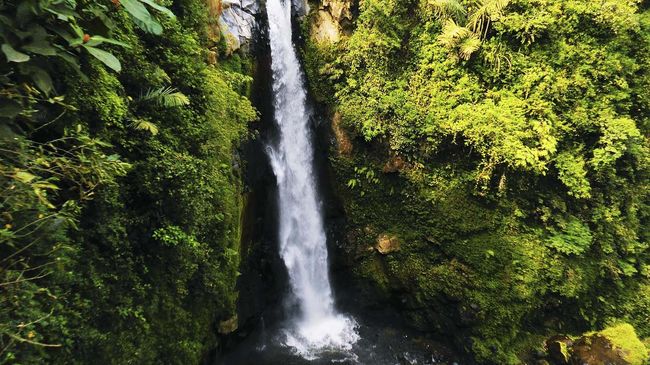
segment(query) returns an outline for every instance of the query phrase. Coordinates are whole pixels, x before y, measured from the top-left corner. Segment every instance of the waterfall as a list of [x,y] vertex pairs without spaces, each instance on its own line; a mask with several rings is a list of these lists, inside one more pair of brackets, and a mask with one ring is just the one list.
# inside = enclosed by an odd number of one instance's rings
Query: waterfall
[[292,41],[291,0],[267,0],[266,7],[269,20],[269,33],[272,61],[275,120],[279,128],[279,140],[276,145],[267,148],[273,170],[277,179],[279,195],[279,234],[280,254],[287,268],[293,297],[298,305],[298,313],[294,314],[286,331],[286,345],[305,358],[317,358],[320,353],[333,350],[349,350],[359,337],[356,331],[356,321],[336,311],[329,279],[326,236],[315,185],[314,170],[314,154],[309,122],[310,118],[302,72]]

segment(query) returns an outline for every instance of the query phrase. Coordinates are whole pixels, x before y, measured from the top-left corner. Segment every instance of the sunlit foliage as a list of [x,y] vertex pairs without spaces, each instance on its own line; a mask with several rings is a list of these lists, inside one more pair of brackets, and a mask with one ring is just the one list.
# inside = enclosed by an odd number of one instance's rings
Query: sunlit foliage
[[[647,287],[650,273],[650,180],[649,127],[650,13],[645,2],[623,0],[601,1],[541,1],[415,0],[396,2],[362,0],[353,35],[333,45],[311,43],[306,46],[306,65],[317,96],[342,115],[343,126],[355,143],[354,153],[332,159],[349,219],[348,228],[352,248],[373,245],[377,235],[386,232],[400,236],[407,243],[401,252],[381,259],[369,254],[357,266],[357,275],[376,284],[375,289],[400,298],[407,290],[405,315],[418,327],[456,336],[460,345],[486,363],[514,363],[530,339],[544,334],[601,329],[611,318],[624,318],[634,324],[643,338],[649,336],[647,304],[636,295],[640,287]],[[381,182],[366,187],[350,186],[360,168],[375,172]],[[398,156],[403,162],[397,173],[380,173]]]

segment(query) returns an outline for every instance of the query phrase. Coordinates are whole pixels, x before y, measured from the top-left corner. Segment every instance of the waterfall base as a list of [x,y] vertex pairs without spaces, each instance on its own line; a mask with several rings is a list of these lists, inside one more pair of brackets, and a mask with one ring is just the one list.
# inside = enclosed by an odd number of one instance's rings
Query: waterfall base
[[[310,355],[306,356],[288,342],[287,332],[291,333],[290,328],[260,328],[246,337],[246,339],[216,362],[216,365],[319,365],[331,364],[390,365],[400,364],[419,365],[448,365],[469,364],[465,361],[461,362],[460,358],[446,346],[427,337],[420,333],[396,325],[378,324],[367,325],[361,324],[356,327],[357,340],[347,348],[333,346],[329,348],[321,347],[317,353],[309,352],[309,348],[300,347]],[[298,341],[303,347],[305,341]],[[317,327],[313,329],[318,332]]]
[[351,352],[354,344],[359,340],[359,336],[357,332],[357,323],[349,317],[342,315],[332,315],[318,320],[301,323],[297,323],[295,327],[284,331],[285,338],[284,343],[297,354],[306,359],[311,360],[317,359],[324,354],[335,352],[341,354],[349,354],[352,359],[355,355]]

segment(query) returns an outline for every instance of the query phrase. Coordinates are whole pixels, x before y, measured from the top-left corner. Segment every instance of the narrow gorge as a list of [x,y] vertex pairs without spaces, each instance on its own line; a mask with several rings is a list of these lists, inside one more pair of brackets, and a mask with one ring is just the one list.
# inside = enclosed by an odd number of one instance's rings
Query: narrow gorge
[[5,0],[0,5],[0,364],[403,365],[648,365],[650,361],[650,29],[650,0]]

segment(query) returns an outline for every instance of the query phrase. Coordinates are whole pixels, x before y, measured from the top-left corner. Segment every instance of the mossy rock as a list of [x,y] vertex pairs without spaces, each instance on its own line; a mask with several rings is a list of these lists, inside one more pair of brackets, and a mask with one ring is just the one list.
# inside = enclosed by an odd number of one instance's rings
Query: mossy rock
[[626,323],[621,323],[609,327],[599,332],[590,332],[574,340],[565,336],[557,336],[547,341],[547,347],[550,357],[555,364],[590,365],[644,365],[650,359],[648,351],[643,342],[639,339],[633,326]]
[[644,343],[639,339],[633,326],[626,323],[623,323],[607,328],[597,334],[609,340],[614,347],[620,350],[623,359],[632,365],[641,365],[650,359],[650,355]]

